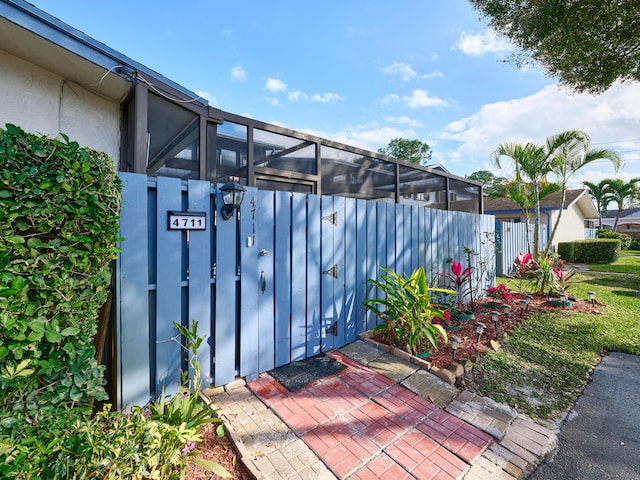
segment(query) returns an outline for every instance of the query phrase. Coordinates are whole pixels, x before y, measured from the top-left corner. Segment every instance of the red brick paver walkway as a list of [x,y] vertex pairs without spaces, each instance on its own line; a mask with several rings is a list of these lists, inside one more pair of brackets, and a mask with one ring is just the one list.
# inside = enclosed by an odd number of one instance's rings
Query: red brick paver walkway
[[491,436],[440,409],[430,402],[383,376],[353,361],[338,352],[333,352],[329,355],[348,366],[341,372],[291,393],[268,374],[248,384],[249,388],[287,423],[340,479],[365,480],[382,478],[432,480],[457,479],[462,477],[472,462],[493,442]]

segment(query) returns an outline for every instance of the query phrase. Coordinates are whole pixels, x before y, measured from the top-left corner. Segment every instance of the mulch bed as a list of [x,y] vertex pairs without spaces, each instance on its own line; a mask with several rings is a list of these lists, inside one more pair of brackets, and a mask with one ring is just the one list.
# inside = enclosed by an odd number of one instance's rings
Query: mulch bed
[[[240,460],[240,458],[227,432],[223,438],[218,438],[215,431],[218,424],[209,424],[204,429],[202,433],[204,440],[198,447],[198,457],[208,460],[214,461],[221,465],[232,475],[230,478],[234,480],[251,480],[254,478],[249,473]],[[210,480],[222,478],[211,472],[193,464],[189,464],[185,476],[185,480]]]
[[[593,306],[589,300],[575,300],[570,307],[560,307],[550,304],[548,295],[534,295],[529,304],[528,312],[522,312],[522,305],[518,302],[526,297],[524,293],[511,293],[512,298],[507,303],[511,308],[507,319],[500,307],[491,307],[477,306],[474,319],[467,321],[463,321],[460,330],[448,331],[449,336],[453,335],[461,339],[456,355],[456,361],[463,362],[492,348],[491,341],[501,341],[504,335],[509,333],[526,318],[528,314],[541,311],[550,311],[583,312],[597,314],[601,312],[602,305],[597,302]],[[427,359],[432,365],[441,368],[448,368],[453,361],[451,344],[446,344],[439,338],[438,347],[432,350]],[[382,332],[375,332],[372,338],[379,343],[388,343]],[[475,325],[478,321],[483,323],[486,327],[479,341]],[[498,331],[495,331],[491,315],[494,310],[499,312]],[[488,303],[490,299],[484,299],[482,303]]]

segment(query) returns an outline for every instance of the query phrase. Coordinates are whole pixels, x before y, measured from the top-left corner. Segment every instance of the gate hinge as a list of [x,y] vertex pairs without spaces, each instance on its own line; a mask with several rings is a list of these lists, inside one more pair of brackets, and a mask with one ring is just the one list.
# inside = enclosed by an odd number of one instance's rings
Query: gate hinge
[[334,264],[331,268],[322,272],[322,274],[325,274],[333,276],[332,277],[337,279],[338,277],[338,264]]
[[333,212],[332,214],[328,215],[322,217],[322,219],[330,222],[333,226],[337,226],[338,222],[338,217],[337,212]]

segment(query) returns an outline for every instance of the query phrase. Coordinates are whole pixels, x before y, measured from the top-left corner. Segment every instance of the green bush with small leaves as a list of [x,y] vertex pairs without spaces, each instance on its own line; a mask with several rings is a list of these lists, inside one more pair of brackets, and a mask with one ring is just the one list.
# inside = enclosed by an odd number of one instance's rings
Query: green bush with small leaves
[[589,239],[574,242],[575,261],[580,263],[595,264],[607,264],[615,262],[619,257],[622,242],[618,239],[609,239],[599,238],[597,239]]
[[39,406],[69,403],[86,403],[91,399],[105,399],[103,367],[98,366],[92,341],[96,333],[99,308],[106,301],[111,278],[110,265],[117,252],[121,184],[112,161],[106,154],[81,147],[63,134],[61,140],[26,133],[19,127],[9,124],[0,131],[0,307],[0,408],[19,410],[37,410]]
[[629,248],[632,240],[630,236],[626,234],[614,231],[607,229],[598,229],[597,232],[597,238],[604,239],[616,239],[620,240],[621,244],[621,249],[625,250]]
[[573,242],[558,242],[558,254],[561,259],[567,262],[575,262],[575,251]]

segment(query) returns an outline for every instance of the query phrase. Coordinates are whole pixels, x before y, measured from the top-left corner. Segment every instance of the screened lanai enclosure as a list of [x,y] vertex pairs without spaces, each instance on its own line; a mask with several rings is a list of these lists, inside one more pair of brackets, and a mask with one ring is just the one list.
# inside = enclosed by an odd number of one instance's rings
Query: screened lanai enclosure
[[241,184],[265,190],[330,195],[369,200],[383,200],[445,210],[482,213],[481,184],[451,175],[445,171],[404,162],[379,154],[225,112],[194,102],[177,103],[166,93],[148,88],[141,82],[125,107],[125,123],[121,170],[153,176],[206,180],[216,184],[234,180]]

